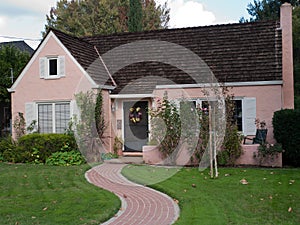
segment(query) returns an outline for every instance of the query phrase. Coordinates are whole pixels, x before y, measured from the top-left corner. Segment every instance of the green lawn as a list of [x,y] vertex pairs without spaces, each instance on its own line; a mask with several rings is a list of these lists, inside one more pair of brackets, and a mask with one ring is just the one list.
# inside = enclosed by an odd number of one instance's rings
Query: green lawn
[[[200,172],[196,169],[192,168],[185,168],[179,171],[172,169],[159,168],[148,166],[135,166],[129,165],[121,172],[130,179],[143,184],[153,184],[152,187],[168,194],[179,201],[181,212],[180,217],[176,224],[190,224],[213,225],[222,224],[244,224],[275,225],[300,224],[300,169],[261,169],[253,168],[249,169],[243,168],[220,168],[220,175],[218,179],[209,179],[208,170]],[[239,181],[243,179],[247,180],[248,184],[243,184]],[[167,178],[171,175],[175,175],[169,179],[162,181],[164,176]],[[154,185],[155,180],[163,182]]]
[[37,165],[25,164],[10,164],[0,163],[0,224],[7,225],[41,224],[45,225],[90,224],[98,224],[113,216],[117,212],[120,207],[120,202],[118,198],[111,193],[94,186],[86,181],[84,175],[85,171],[89,169],[89,165],[64,167],[56,166]]

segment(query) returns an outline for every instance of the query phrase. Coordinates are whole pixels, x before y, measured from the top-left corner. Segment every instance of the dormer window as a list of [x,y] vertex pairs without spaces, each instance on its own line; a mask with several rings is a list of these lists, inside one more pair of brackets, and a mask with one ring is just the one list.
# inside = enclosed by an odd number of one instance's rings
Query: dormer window
[[65,57],[63,56],[51,56],[47,57],[44,57],[40,58],[40,78],[45,79],[55,79],[66,76],[65,75]]

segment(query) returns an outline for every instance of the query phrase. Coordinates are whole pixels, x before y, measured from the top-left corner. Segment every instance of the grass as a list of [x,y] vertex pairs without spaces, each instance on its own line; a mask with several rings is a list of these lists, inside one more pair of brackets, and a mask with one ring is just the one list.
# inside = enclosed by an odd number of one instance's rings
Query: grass
[[[241,168],[220,168],[220,175],[218,179],[209,179],[208,169],[202,172],[195,168],[171,169],[147,166],[131,166],[126,167],[122,172],[125,176],[134,181],[143,184],[153,183],[150,186],[167,194],[178,200],[181,212],[180,217],[176,224],[215,224],[213,225],[222,224],[262,224],[266,225],[281,224],[285,225],[292,224],[300,224],[300,169],[265,169],[253,168],[249,169]],[[240,183],[244,178],[249,184]],[[154,180],[163,181],[153,185]],[[174,176],[169,177],[169,173],[173,173]],[[162,180],[163,175],[168,179]]]
[[120,207],[120,201],[116,196],[87,182],[84,177],[84,173],[89,169],[89,165],[64,167],[56,166],[37,165],[25,164],[10,164],[0,163],[0,224],[10,225],[43,224],[52,225],[62,224],[66,225],[71,224],[98,224],[110,218],[117,212]]

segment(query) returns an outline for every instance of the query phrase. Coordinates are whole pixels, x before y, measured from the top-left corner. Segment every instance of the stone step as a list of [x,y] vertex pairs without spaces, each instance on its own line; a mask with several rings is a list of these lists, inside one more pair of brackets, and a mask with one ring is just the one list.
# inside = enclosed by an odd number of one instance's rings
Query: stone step
[[112,163],[129,164],[144,164],[143,157],[139,156],[120,156],[122,157],[107,160],[103,160],[107,163]]

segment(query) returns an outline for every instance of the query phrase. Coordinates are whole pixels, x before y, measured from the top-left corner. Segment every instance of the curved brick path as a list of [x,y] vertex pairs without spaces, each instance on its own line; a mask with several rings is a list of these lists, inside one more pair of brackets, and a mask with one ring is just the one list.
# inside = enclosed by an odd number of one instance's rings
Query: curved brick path
[[121,209],[115,217],[114,217],[103,224],[120,225],[135,225],[139,224],[144,225],[169,225],[176,221],[179,215],[179,207],[170,197],[157,191],[141,185],[139,185],[129,181],[120,174],[121,170],[127,164],[116,164],[104,163],[103,165],[97,166],[86,172],[86,177],[89,182],[97,186],[113,192],[121,199],[122,203]]

